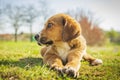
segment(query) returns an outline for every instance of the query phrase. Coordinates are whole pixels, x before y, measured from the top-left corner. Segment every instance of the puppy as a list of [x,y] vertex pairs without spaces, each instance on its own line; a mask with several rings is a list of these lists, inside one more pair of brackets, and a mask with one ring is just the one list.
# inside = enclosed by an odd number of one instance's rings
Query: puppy
[[57,14],[48,19],[48,21],[46,22],[44,27],[40,34],[35,35],[35,38],[40,46],[41,44],[46,45],[46,46],[41,49],[41,54],[43,57],[43,62],[44,64],[48,64],[50,67],[51,68],[66,74],[71,76],[76,77],[79,75],[79,71],[78,73],[80,67],[82,58],[89,62],[92,65],[97,65],[102,64],[102,60],[101,59],[97,59],[91,56],[86,53],[86,41],[82,35],[81,33],[81,29],[80,25],[76,20],[65,14]]

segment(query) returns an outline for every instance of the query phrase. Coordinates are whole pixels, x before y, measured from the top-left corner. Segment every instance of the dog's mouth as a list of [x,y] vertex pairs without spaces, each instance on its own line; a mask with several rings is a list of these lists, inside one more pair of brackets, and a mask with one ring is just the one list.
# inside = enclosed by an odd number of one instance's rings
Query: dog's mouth
[[40,45],[52,45],[53,43],[53,41],[45,37],[43,37],[39,38],[39,35],[36,35],[35,38],[38,44],[38,45],[42,46]]
[[37,41],[38,45],[42,46],[40,45],[52,45],[53,43],[53,41],[49,40],[51,41],[44,42],[38,41],[38,43]]

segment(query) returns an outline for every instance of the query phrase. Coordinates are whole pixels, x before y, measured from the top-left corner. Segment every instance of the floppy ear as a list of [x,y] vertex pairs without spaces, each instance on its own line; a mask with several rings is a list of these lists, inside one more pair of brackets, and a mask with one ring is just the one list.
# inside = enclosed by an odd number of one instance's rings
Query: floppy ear
[[63,20],[63,28],[62,37],[63,41],[65,41],[66,42],[71,40],[77,37],[81,34],[81,31],[80,24],[70,17],[68,16],[66,17],[64,17]]

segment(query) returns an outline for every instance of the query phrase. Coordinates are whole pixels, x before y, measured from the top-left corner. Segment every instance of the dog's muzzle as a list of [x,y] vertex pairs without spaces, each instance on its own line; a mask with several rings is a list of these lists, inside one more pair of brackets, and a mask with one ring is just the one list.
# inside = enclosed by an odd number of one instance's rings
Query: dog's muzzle
[[53,44],[53,41],[49,40],[45,37],[41,37],[40,39],[40,43],[49,45]]
[[35,39],[38,43],[38,45],[43,45],[41,44],[49,45],[53,44],[53,41],[49,40],[49,42],[46,37],[40,37],[39,34],[36,34],[35,37]]

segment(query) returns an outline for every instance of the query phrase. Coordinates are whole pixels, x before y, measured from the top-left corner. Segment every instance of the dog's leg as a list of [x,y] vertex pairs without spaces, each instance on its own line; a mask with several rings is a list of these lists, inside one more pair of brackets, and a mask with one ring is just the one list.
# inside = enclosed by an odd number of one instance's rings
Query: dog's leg
[[84,54],[83,58],[91,64],[89,65],[95,66],[93,65],[98,65],[103,63],[101,59],[97,59],[86,53],[87,54]]
[[42,49],[41,47],[41,56],[43,57],[48,48],[47,47],[43,47]]
[[40,53],[42,57],[43,57],[46,51],[47,51],[47,47],[43,47],[42,49],[41,47],[41,53]]
[[[79,73],[79,71],[78,73],[81,63],[80,65],[80,61],[82,58],[82,53],[81,52],[77,50],[74,50],[70,52],[67,58],[67,63],[63,69],[62,72],[65,73],[70,76],[77,77],[78,77]],[[81,54],[80,55],[80,53],[81,53]]]
[[46,53],[44,57],[43,58],[43,62],[44,64],[48,64],[50,67],[50,68],[61,72],[62,68],[63,68],[63,64],[62,61],[56,54]]

